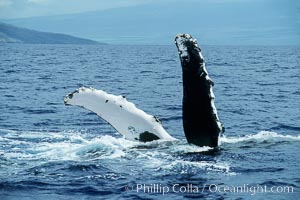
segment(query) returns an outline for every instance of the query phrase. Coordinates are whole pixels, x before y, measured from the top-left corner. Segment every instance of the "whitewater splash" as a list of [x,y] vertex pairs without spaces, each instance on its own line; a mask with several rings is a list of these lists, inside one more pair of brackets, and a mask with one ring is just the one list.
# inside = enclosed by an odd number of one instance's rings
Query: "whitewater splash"
[[[165,170],[179,170],[182,174],[187,169],[196,168],[225,173],[231,175],[235,173],[230,170],[230,163],[219,160],[202,159],[194,161],[185,159],[187,155],[200,155],[213,149],[209,147],[200,147],[188,144],[185,140],[165,141],[160,140],[147,143],[135,141],[130,141],[123,138],[118,138],[107,135],[91,138],[88,133],[82,132],[67,131],[63,132],[22,132],[6,130],[0,130],[0,143],[2,147],[0,150],[0,156],[2,160],[7,161],[6,163],[14,163],[16,160],[15,169],[23,170],[23,166],[16,163],[22,163],[26,162],[33,167],[36,163],[65,161],[86,162],[101,160],[99,161],[110,160],[129,161],[133,159],[141,162],[144,167],[154,169],[158,168]],[[221,148],[226,149],[226,144],[244,144],[250,141],[254,143],[258,146],[262,143],[267,141],[270,144],[275,144],[278,142],[294,142],[300,140],[300,136],[282,135],[274,132],[262,131],[256,134],[237,137],[221,137]]]
[[222,136],[221,139],[221,143],[237,143],[250,142],[250,141],[254,142],[258,144],[259,143],[265,142],[269,143],[291,141],[296,141],[300,140],[300,135],[296,136],[288,135],[282,135],[275,132],[265,131],[260,131],[259,133],[252,135],[248,135],[237,137],[232,137]]

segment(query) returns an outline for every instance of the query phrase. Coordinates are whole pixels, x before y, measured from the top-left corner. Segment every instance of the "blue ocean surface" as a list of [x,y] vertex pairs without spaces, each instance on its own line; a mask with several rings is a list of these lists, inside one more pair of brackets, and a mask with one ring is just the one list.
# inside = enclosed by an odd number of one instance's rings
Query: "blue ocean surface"
[[[299,84],[300,70],[300,46],[201,46],[210,76],[214,81],[215,104],[218,110],[218,114],[226,129],[220,140],[220,150],[213,151],[187,144],[182,127],[182,113],[181,109],[182,93],[181,67],[175,46],[61,45],[40,45],[0,44],[0,200],[45,199],[172,199],[192,198],[215,199],[300,199],[300,88]],[[123,95],[141,109],[160,118],[166,130],[179,140],[169,142],[156,141],[148,143],[133,142],[126,140],[109,125],[95,114],[79,107],[65,106],[63,100],[64,96],[82,86],[92,87],[117,95]]]

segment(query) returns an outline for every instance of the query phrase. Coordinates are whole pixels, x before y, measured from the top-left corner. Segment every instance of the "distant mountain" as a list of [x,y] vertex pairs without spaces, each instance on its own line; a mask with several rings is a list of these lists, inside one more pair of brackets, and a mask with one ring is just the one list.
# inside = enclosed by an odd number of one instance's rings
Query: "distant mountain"
[[278,8],[271,3],[274,1],[258,1],[261,3],[251,3],[254,1],[223,1],[210,1],[189,1],[189,4],[184,1],[178,2],[155,1],[155,4],[143,5],[88,12],[83,13],[51,16],[36,17],[19,19],[8,19],[4,21],[11,24],[42,31],[57,32],[74,35],[78,37],[89,38],[98,41],[102,41],[115,44],[172,44],[175,35],[179,33],[186,32],[191,34],[198,39],[201,44],[222,45],[279,45],[300,44],[300,30],[298,22],[294,17],[295,13],[284,5]]
[[0,43],[17,43],[38,44],[100,44],[97,42],[92,40],[80,38],[64,34],[52,33],[46,32],[42,32],[14,26],[4,23],[0,23]]

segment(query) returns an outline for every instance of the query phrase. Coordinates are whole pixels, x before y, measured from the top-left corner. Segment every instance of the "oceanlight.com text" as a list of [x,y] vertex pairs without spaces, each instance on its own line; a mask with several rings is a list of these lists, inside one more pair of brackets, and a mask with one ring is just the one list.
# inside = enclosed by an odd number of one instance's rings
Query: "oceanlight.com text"
[[188,193],[192,194],[203,193],[236,193],[254,195],[261,193],[294,193],[294,187],[286,185],[280,186],[276,186],[258,185],[260,184],[255,185],[243,184],[244,185],[235,186],[212,184],[204,184],[200,185],[192,184],[175,184],[171,185],[155,184],[136,184],[134,185],[126,185],[125,190],[129,192],[143,193],[152,194],[160,194],[165,195],[169,193],[187,194]]

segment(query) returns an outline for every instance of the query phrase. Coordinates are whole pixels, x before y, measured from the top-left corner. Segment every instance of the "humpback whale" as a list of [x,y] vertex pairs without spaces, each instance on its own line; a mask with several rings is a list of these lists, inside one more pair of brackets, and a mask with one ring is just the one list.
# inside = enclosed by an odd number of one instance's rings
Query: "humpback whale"
[[[214,104],[213,82],[209,77],[205,65],[204,59],[198,46],[197,41],[188,34],[178,34],[175,38],[175,43],[177,47],[182,67],[183,93],[182,107],[184,132],[188,143],[201,146],[217,147],[219,135],[224,129],[218,117],[216,108]],[[139,109],[132,103],[128,101],[125,97],[106,93],[106,92],[92,88],[82,87],[65,96],[64,101],[65,105],[73,105],[82,107],[93,112],[106,121],[128,140],[147,142],[160,139],[167,140],[177,140],[168,134],[157,117],[150,115]]]

